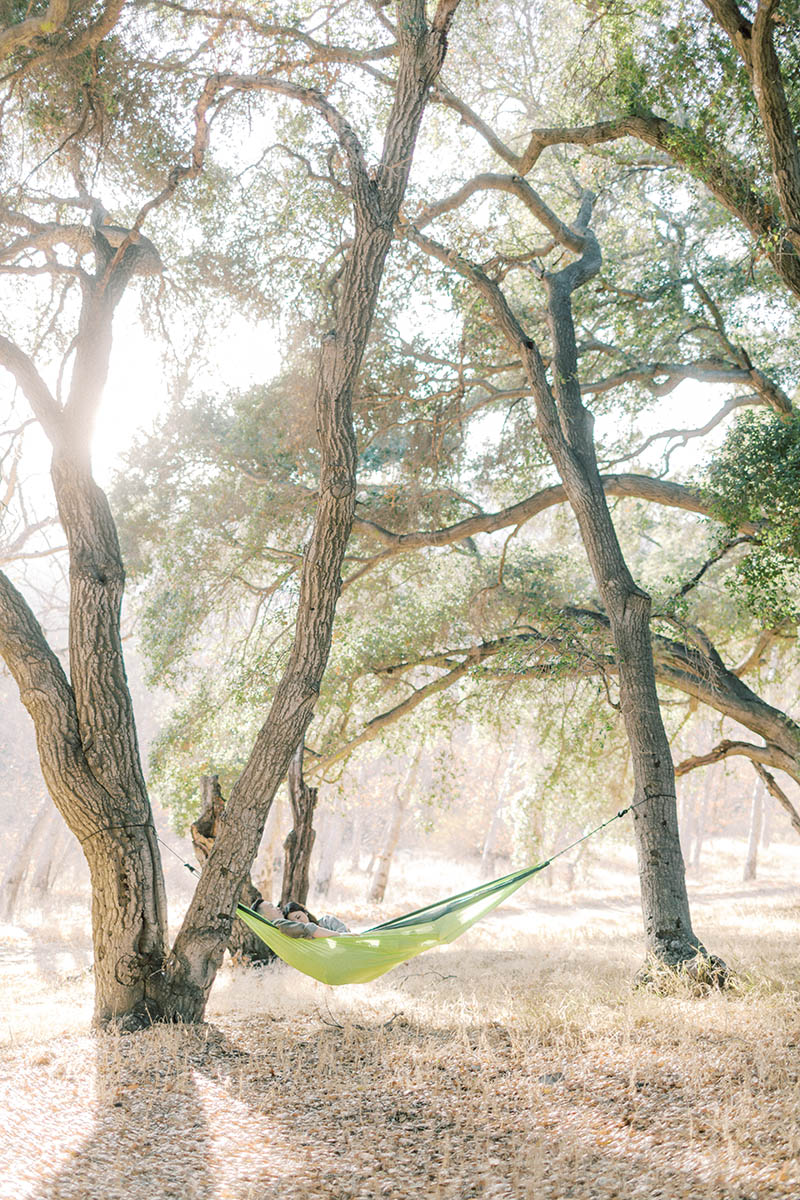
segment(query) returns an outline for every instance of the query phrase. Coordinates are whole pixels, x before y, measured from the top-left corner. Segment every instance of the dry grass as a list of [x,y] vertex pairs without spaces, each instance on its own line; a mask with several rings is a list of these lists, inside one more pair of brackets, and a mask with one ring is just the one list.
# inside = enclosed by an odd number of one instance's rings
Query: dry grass
[[[0,1104],[5,1120],[0,1196],[6,1200],[279,1200],[379,1198],[579,1198],[583,1200],[800,1198],[800,951],[797,946],[799,849],[777,847],[764,865],[764,883],[742,886],[720,845],[717,870],[692,887],[697,930],[742,974],[736,992],[697,999],[679,991],[665,999],[630,990],[640,953],[635,883],[625,854],[574,895],[537,883],[450,949],[431,953],[370,985],[332,991],[284,968],[256,975],[227,968],[214,991],[207,1026],[197,1029],[163,1028],[128,1037],[86,1035],[92,997],[81,925],[68,923],[60,943],[46,925],[8,930]],[[395,888],[394,910],[425,898],[426,886],[410,877]]]

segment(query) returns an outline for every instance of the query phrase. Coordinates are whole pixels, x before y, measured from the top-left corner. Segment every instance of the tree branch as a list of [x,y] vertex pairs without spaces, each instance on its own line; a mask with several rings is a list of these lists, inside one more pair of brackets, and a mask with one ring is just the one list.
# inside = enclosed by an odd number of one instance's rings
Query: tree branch
[[[395,555],[425,548],[451,545],[481,533],[491,533],[512,525],[519,525],[555,505],[566,503],[567,496],[562,483],[542,490],[512,506],[494,513],[471,516],[450,526],[435,530],[400,533],[394,532],[365,517],[356,517],[354,525],[382,541],[386,548],[374,561],[382,561]],[[711,505],[706,493],[686,485],[635,474],[600,476],[606,495],[623,498],[634,498],[707,516],[711,515]],[[746,521],[740,529],[743,534],[754,536],[758,531],[755,525]]]
[[485,173],[475,176],[450,196],[426,206],[411,223],[418,229],[462,205],[475,193],[490,191],[499,191],[516,196],[558,242],[577,253],[581,253],[584,247],[584,237],[560,220],[541,197],[521,175],[503,175]]
[[760,762],[753,761],[754,768],[769,792],[787,812],[792,826],[796,832],[800,835],[800,814],[773,777]]
[[64,432],[63,411],[50,391],[31,358],[18,346],[9,339],[0,334],[0,365],[6,368],[13,376],[28,401],[35,416],[42,426],[50,441],[54,446],[60,442]]
[[684,760],[675,767],[675,776],[681,776],[701,767],[708,766],[732,756],[744,756],[757,764],[766,764],[785,771],[800,783],[800,771],[796,762],[778,748],[769,744],[761,747],[746,742],[723,739],[717,746],[705,754],[693,756]]

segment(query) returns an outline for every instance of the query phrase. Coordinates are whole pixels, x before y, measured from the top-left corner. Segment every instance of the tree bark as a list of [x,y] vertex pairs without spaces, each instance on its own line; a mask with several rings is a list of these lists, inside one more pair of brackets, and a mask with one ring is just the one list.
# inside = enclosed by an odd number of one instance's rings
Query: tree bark
[[103,238],[96,240],[96,273],[82,278],[82,299],[72,375],[65,405],[55,399],[30,358],[6,338],[0,338],[0,362],[16,379],[53,448],[51,480],[70,555],[69,680],[25,600],[4,575],[0,574],[0,650],[34,723],[40,762],[49,794],[84,852],[91,878],[95,990],[94,1024],[102,1026],[116,1019],[133,1028],[160,1016],[155,984],[165,955],[166,903],[160,857],[141,765],[131,700],[124,668],[120,623],[124,573],[115,526],[106,497],[92,478],[89,448],[92,425],[107,376],[114,311],[136,266],[137,251],[125,251],[114,267],[115,253]]
[[[225,800],[221,793],[218,775],[201,776],[201,809],[199,817],[190,827],[190,833],[196,857],[202,868],[207,861],[224,820],[225,812]],[[232,957],[256,964],[273,962],[276,955],[241,921],[234,921],[227,945],[228,950]],[[248,877],[242,887],[240,902],[251,908],[261,894]]]
[[310,860],[316,836],[313,820],[318,797],[318,789],[309,787],[305,782],[303,775],[304,742],[301,742],[293,755],[287,778],[290,803],[293,817],[293,826],[284,842],[285,858],[280,902],[283,906],[294,900],[305,905],[308,897]]
[[[0,573],[0,652],[17,682],[22,700],[33,719],[41,767],[50,795],[81,847],[89,868],[92,890],[92,920],[95,973],[95,1024],[101,1026],[118,1019],[133,1028],[160,1015],[153,985],[164,958],[167,904],[152,816],[138,761],[138,749],[125,720],[131,709],[121,659],[115,665],[114,602],[108,603],[109,591],[122,595],[120,573],[113,570],[114,537],[109,563],[100,565],[78,548],[77,563],[70,576],[72,599],[77,611],[69,637],[79,636],[81,625],[94,626],[95,646],[80,638],[85,653],[102,661],[88,668],[77,654],[71,683],[47,643],[35,617],[9,580]],[[99,621],[91,611],[94,604],[105,613]],[[77,508],[85,497],[78,488]],[[91,542],[91,530],[79,539]]]
[[341,585],[340,573],[355,511],[356,449],[352,417],[352,398],[373,317],[385,263],[407,183],[415,141],[430,89],[445,57],[447,31],[458,0],[440,0],[431,25],[426,24],[424,0],[401,0],[398,13],[398,68],[394,100],[388,120],[380,165],[373,176],[367,168],[364,152],[353,129],[317,91],[255,78],[237,81],[243,87],[263,86],[289,94],[321,113],[336,132],[348,162],[352,188],[355,229],[342,273],[334,327],[323,338],[316,382],[315,408],[320,442],[321,464],[317,506],[311,539],[304,556],[294,642],[270,710],[245,767],[231,793],[225,825],[218,836],[161,978],[160,1000],[165,1010],[176,1019],[200,1021],[230,932],[236,900],[245,877],[256,855],[270,805],[313,715],[329,653],[336,604]]
[[599,246],[589,227],[594,197],[586,192],[570,235],[569,248],[577,235],[583,248],[579,258],[555,273],[542,273],[547,297],[547,318],[552,341],[551,387],[539,349],[520,324],[499,286],[480,268],[411,228],[408,236],[427,251],[468,278],[491,305],[497,324],[514,351],[519,354],[535,399],[538,430],[556,466],[579,527],[593,575],[607,613],[616,650],[620,685],[620,704],[631,752],[634,774],[634,821],[647,952],[666,963],[674,965],[695,956],[702,947],[692,929],[678,829],[674,771],[669,746],[660,713],[650,635],[650,598],[633,580],[619,545],[597,465],[593,435],[593,418],[582,402],[571,295],[596,275],[602,265]]

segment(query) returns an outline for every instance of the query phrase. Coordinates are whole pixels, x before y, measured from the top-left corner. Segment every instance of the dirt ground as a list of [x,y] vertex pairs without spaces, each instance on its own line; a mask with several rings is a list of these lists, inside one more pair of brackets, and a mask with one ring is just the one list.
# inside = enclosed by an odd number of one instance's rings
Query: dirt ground
[[[714,868],[691,882],[696,931],[739,972],[737,987],[726,995],[695,997],[679,987],[666,998],[631,989],[641,950],[635,875],[629,853],[617,848],[573,891],[560,878],[532,884],[452,947],[427,954],[369,985],[333,990],[281,967],[257,972],[225,968],[214,990],[205,1027],[161,1028],[130,1036],[88,1034],[92,989],[84,901],[3,928],[0,1084],[0,1199],[19,1200],[354,1200],[358,1198],[653,1200],[689,1197],[722,1200],[800,1199],[800,846],[775,845],[763,861],[760,882],[741,884],[741,847],[720,842],[713,850]],[[394,882],[390,909],[401,911],[469,881],[463,869],[420,861]]]

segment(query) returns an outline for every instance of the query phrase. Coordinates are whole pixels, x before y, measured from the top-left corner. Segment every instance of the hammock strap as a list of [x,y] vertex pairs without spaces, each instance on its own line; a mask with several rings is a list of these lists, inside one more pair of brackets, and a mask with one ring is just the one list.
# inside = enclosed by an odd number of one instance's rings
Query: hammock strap
[[[449,897],[369,928],[364,933],[392,930],[423,923],[459,909],[516,883],[520,883],[551,865],[553,861],[603,830],[612,823],[647,802],[649,798],[645,798],[619,811],[566,846],[555,852],[547,859],[536,864]],[[195,866],[183,860],[182,856],[156,834],[157,840],[177,858],[192,874],[199,875],[200,871]],[[237,906],[265,924],[270,925],[269,921],[246,906],[239,904]]]
[[621,810],[568,845],[559,850],[542,862],[450,897],[444,901],[439,901],[370,928],[369,932],[400,927],[407,924],[414,924],[432,918],[434,913],[441,915],[503,888],[520,880],[520,882],[546,868],[557,858],[567,853],[581,843],[604,829],[647,801],[641,800]]

